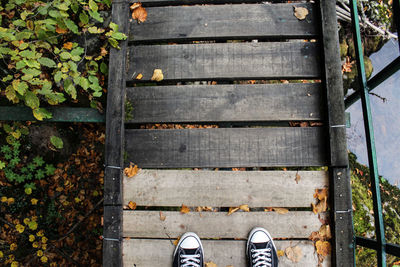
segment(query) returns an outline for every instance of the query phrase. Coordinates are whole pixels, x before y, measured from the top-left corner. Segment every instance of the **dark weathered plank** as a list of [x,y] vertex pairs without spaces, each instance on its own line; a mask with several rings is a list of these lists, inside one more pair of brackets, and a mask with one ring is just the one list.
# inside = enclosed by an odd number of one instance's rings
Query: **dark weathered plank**
[[134,109],[125,117],[130,118],[127,122],[136,123],[181,122],[201,122],[240,121],[278,121],[309,120],[323,120],[322,104],[323,96],[321,84],[310,84],[292,83],[288,84],[227,85],[219,85],[211,86],[201,85],[150,87],[139,87],[127,88],[127,97]]
[[[130,25],[130,41],[182,40],[221,39],[234,39],[243,38],[247,39],[268,38],[308,38],[315,37],[318,31],[316,13],[314,10],[314,4],[308,3],[301,4],[264,4],[218,5],[151,7],[147,9],[148,15],[146,22],[138,24],[134,19]],[[310,13],[305,20],[299,20],[294,15],[294,7],[304,7],[308,9]]]
[[149,81],[153,75],[154,69],[162,69],[164,76],[164,80],[192,80],[231,79],[306,78],[316,78],[320,76],[320,66],[318,59],[318,44],[311,42],[294,41],[290,42],[239,43],[188,44],[176,45],[160,45],[136,46],[130,47],[129,60],[129,67],[127,80],[133,80],[139,73],[143,74],[143,81]]
[[[263,0],[142,0],[141,3],[145,6],[156,6],[177,5],[186,5],[207,4],[220,4],[241,3],[261,3],[265,2],[268,4],[270,4],[267,2],[280,3],[284,2],[285,4],[286,0],[274,0],[266,2],[267,1]],[[304,2],[304,0],[293,0],[289,2]],[[132,4],[133,3],[137,1],[135,0],[125,0],[128,2]]]
[[[181,170],[156,170],[142,169],[135,177],[131,178],[124,177],[123,186],[123,193],[124,205],[128,205],[129,201],[133,201],[139,206],[179,206],[183,203],[188,206],[195,207],[201,206],[222,207],[238,206],[245,203],[250,207],[310,207],[310,204],[315,202],[314,194],[316,189],[328,188],[328,173],[323,171],[211,171],[203,170],[199,171]],[[300,176],[300,180],[296,181],[296,176]],[[268,197],[264,196],[268,191]]]
[[[161,239],[136,239],[125,239],[123,242],[123,250],[124,254],[123,259],[124,266],[149,267],[147,266],[158,267],[172,266],[172,257],[175,247],[172,243],[175,240]],[[231,266],[240,267],[248,267],[245,256],[246,240],[202,240],[204,251],[205,262],[213,262],[221,267]],[[315,252],[313,241],[295,240],[274,240],[277,250],[285,251],[288,247],[298,247],[302,250],[302,255],[298,262],[293,262],[285,255],[279,257],[279,267],[314,267],[316,266],[327,267],[331,266],[330,261],[330,255],[327,256],[321,266],[318,263],[318,256]]]
[[327,164],[324,129],[318,127],[306,128],[298,128],[288,127],[286,128],[234,128],[200,129],[164,130],[126,130],[126,140],[127,162],[131,161],[143,168],[172,168],[195,167],[232,167],[273,166],[319,166]]

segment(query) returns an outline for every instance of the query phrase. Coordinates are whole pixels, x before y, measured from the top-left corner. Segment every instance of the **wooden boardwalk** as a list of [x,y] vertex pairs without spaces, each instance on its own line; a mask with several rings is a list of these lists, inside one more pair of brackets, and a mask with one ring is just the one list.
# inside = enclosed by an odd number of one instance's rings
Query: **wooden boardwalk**
[[[106,170],[104,190],[104,266],[172,266],[173,241],[187,231],[194,231],[202,238],[205,251],[205,262],[213,262],[220,266],[245,267],[245,241],[250,230],[256,226],[264,227],[271,233],[279,250],[285,251],[296,246],[302,250],[298,263],[286,255],[279,256],[280,266],[317,266],[321,263],[310,235],[319,231],[322,225],[329,224],[332,231],[332,252],[322,261],[322,266],[353,266],[353,242],[350,188],[346,147],[344,109],[335,7],[335,1],[280,3],[265,3],[258,1],[224,1],[144,0],[143,4],[148,12],[147,21],[140,24],[130,20],[129,2],[114,2],[112,19],[130,38],[121,44],[121,50],[111,50],[109,85],[107,105]],[[313,213],[311,204],[316,202],[314,192],[321,189],[329,189],[329,209],[318,214]],[[216,125],[218,128],[152,129],[149,125],[164,124],[189,124]],[[132,178],[125,177],[122,171],[131,161],[142,169]],[[151,82],[154,69],[161,69],[164,75],[163,82]],[[239,211],[228,215],[228,208],[246,204],[250,208],[249,212]],[[294,15],[294,10],[301,7],[310,13],[302,21]],[[190,213],[180,213],[181,205],[191,207]],[[289,84],[265,82],[270,80],[290,80]],[[130,201],[135,202],[138,207],[134,210],[127,208]],[[212,211],[198,211],[198,207],[212,207]],[[247,168],[248,171],[232,171],[232,168]],[[135,80],[138,74],[143,74],[142,80]],[[243,80],[257,80],[256,84]],[[294,127],[300,123],[304,127]]]

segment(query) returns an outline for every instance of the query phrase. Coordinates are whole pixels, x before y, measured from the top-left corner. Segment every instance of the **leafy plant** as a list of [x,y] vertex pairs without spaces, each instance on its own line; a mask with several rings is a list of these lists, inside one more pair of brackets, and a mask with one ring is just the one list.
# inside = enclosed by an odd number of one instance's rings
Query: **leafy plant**
[[62,139],[56,136],[51,136],[50,139],[51,144],[57,149],[62,149],[63,147],[63,143]]
[[[57,0],[47,1],[25,0],[8,0],[5,5],[0,6],[0,56],[5,74],[1,80],[2,94],[6,96],[9,101],[15,104],[22,102],[31,109],[36,119],[41,120],[52,116],[41,104],[57,105],[67,100],[77,101],[77,97],[80,92],[87,95],[93,107],[97,106],[96,99],[103,95],[104,76],[107,72],[107,65],[105,61],[108,45],[118,48],[118,41],[127,39],[123,33],[118,32],[118,25],[111,22],[105,29],[102,25],[104,19],[101,11],[110,7],[111,0]],[[88,55],[88,49],[85,38],[90,35],[98,35],[99,39],[107,40],[98,52]],[[80,46],[79,39],[85,40],[84,44]]]

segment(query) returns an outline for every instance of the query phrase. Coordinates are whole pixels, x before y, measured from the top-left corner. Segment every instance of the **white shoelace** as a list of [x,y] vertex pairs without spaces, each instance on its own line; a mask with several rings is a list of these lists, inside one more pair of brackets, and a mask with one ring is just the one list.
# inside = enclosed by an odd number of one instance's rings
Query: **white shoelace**
[[185,263],[184,264],[180,266],[184,267],[201,267],[199,263],[200,263],[200,254],[196,254],[194,255],[181,255],[181,263]]
[[271,249],[269,248],[265,249],[251,249],[252,256],[253,260],[253,263],[257,263],[253,266],[256,267],[271,267],[272,265],[272,261],[271,256],[272,258]]

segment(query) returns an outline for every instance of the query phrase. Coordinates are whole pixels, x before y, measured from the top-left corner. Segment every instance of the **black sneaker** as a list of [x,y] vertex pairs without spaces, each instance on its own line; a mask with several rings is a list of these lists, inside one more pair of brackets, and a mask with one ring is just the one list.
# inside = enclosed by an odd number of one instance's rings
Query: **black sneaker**
[[248,262],[249,267],[278,267],[278,259],[277,255],[276,248],[270,235],[264,228],[257,227],[252,230],[249,235],[247,243],[247,247],[246,251]]
[[183,235],[180,240],[174,252],[174,256],[173,267],[203,267],[204,262],[203,257],[203,248],[199,237],[195,233],[189,232]]

